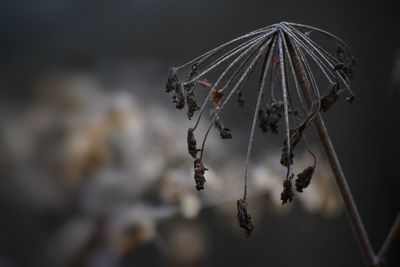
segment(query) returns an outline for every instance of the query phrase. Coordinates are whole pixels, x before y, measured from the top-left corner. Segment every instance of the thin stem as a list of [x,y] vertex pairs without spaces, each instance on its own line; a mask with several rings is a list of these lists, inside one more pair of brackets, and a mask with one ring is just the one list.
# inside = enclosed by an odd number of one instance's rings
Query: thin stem
[[292,150],[291,152],[292,147],[290,135],[290,128],[288,110],[288,102],[287,83],[285,73],[285,66],[283,50],[283,35],[281,31],[279,34],[279,41],[278,45],[279,49],[279,60],[281,76],[281,82],[283,98],[284,106],[284,115],[286,132],[287,154],[287,169],[286,180],[290,179],[291,165],[291,158]]
[[[362,252],[365,261],[368,266],[373,266],[375,257],[374,253],[364,226],[346,179],[337,156],[331,140],[326,128],[322,117],[320,113],[318,113],[315,118],[314,123],[326,154],[340,192],[344,201],[346,209],[348,214],[354,231]],[[297,48],[289,41],[289,48],[291,52],[292,60],[295,66],[295,70],[305,99],[310,106],[311,104],[311,86],[310,81],[307,77],[305,71],[301,66],[300,57]]]
[[263,67],[258,96],[252,124],[250,136],[248,146],[245,163],[245,168],[244,172],[245,178],[244,191],[244,195],[243,199],[246,200],[247,196],[247,189],[248,173],[248,169],[253,142],[256,125],[257,120],[264,89],[265,85],[265,81],[267,77],[268,71],[269,70],[272,59],[272,55],[274,54],[275,42],[273,42],[271,47],[267,53],[266,52],[267,61],[264,65]]
[[244,35],[238,37],[213,49],[191,60],[183,65],[176,68],[178,70],[182,69],[200,60],[202,61],[209,57],[210,56],[216,53],[227,46],[228,46],[238,41],[251,37],[255,35],[260,34],[267,32],[269,31],[267,30],[273,26],[269,26],[264,28],[253,31]]
[[[206,106],[211,95],[211,92],[216,89],[220,82],[225,76],[232,67],[238,62],[253,49],[255,49],[254,50],[239,67],[239,72],[243,65],[245,64],[249,61],[254,54],[255,51],[257,51],[254,47],[258,48],[260,47],[256,45],[263,42],[262,38],[260,40],[252,45],[248,48],[231,63],[224,71],[209,91],[207,96],[203,103],[196,121],[196,123],[193,129],[196,129],[199,123],[204,110]],[[235,71],[234,76],[238,73]]]
[[267,47],[269,45],[270,45],[271,40],[267,40],[256,56],[248,67],[244,72],[239,80],[235,86],[225,100],[221,105],[216,107],[213,119],[211,121],[202,143],[201,154],[200,158],[201,160],[204,152],[205,143],[213,123],[215,122],[222,110],[225,105],[226,104],[227,104],[231,97],[242,82],[251,72],[259,59],[261,55]]
[[326,154],[340,192],[344,201],[347,212],[349,216],[358,241],[361,247],[361,249],[364,255],[364,258],[368,266],[374,266],[375,259],[374,252],[371,245],[366,231],[354,200],[346,179],[337,156],[331,140],[326,128],[321,114],[318,114],[314,123]]
[[400,235],[400,214],[399,214],[396,219],[383,244],[379,252],[375,258],[374,262],[376,266],[378,266],[382,264],[389,250],[394,244],[395,239]]
[[203,139],[201,149],[200,160],[202,159],[204,151],[205,143],[209,133],[213,124],[215,120],[212,120],[209,125],[205,135]]

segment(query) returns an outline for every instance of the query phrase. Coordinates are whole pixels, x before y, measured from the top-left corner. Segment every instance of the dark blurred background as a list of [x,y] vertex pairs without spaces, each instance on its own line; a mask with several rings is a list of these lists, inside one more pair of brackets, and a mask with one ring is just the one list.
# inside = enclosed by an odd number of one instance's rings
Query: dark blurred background
[[[164,84],[169,67],[179,65],[207,50],[246,32],[280,21],[290,21],[316,26],[338,35],[350,45],[357,59],[356,74],[351,84],[357,98],[353,104],[339,103],[324,117],[375,251],[379,249],[400,208],[399,134],[400,66],[400,17],[395,1],[241,1],[237,0],[169,1],[154,0],[140,1],[71,0],[5,1],[0,2],[0,118],[1,122],[0,155],[0,266],[317,266],[363,266],[363,262],[344,209],[329,211],[329,205],[315,204],[317,200],[326,197],[317,194],[304,209],[295,203],[289,212],[271,204],[275,190],[268,181],[253,201],[257,203],[256,230],[251,238],[245,239],[236,228],[235,205],[236,195],[229,201],[215,200],[211,194],[198,196],[191,188],[191,163],[185,151],[185,133],[188,126],[184,114],[175,110],[164,91]],[[221,165],[233,160],[231,151],[243,155],[247,133],[240,132],[236,142],[230,141],[229,149],[222,144],[215,145],[209,163],[215,165],[215,194],[219,195],[218,178],[232,173],[232,167]],[[387,266],[400,266],[399,241],[388,256]],[[269,152],[258,148],[254,161],[265,167]],[[233,114],[230,121],[238,121],[237,129],[249,122],[245,115]],[[189,190],[174,177],[189,177]]]

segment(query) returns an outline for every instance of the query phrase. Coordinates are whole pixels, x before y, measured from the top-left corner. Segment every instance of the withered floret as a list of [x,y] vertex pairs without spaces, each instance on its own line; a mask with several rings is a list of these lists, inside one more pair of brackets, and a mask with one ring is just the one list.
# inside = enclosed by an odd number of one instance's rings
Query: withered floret
[[292,184],[291,179],[285,179],[283,183],[283,188],[284,188],[281,194],[282,205],[283,204],[287,204],[285,203],[290,202],[293,200],[294,194],[292,188]]
[[283,111],[283,104],[281,103],[272,103],[272,104],[268,106],[265,111],[263,108],[260,108],[258,115],[260,129],[264,132],[268,132],[269,129],[273,134],[278,134],[279,122],[282,117]]
[[174,103],[176,108],[179,109],[180,109],[184,108],[185,104],[185,100],[182,88],[180,85],[177,88],[176,86],[175,92],[172,98],[172,102]]
[[307,188],[309,185],[315,169],[315,166],[309,166],[296,176],[298,177],[295,182],[296,190],[299,192],[303,192],[303,189]]
[[207,171],[209,169],[205,168],[201,160],[200,159],[196,159],[194,162],[194,179],[196,183],[196,189],[199,191],[203,189],[204,189],[204,185],[206,182],[206,180],[204,176],[206,170]]
[[201,149],[197,149],[197,143],[194,134],[194,129],[189,127],[187,135],[187,139],[188,151],[190,155],[194,158],[197,158],[197,154],[200,150]]
[[247,208],[247,204],[246,200],[242,199],[238,199],[240,200],[237,200],[237,211],[238,211],[237,215],[239,226],[245,230],[245,233],[247,237],[251,234],[254,229],[254,226],[252,217],[248,211]]
[[331,83],[328,94],[321,98],[320,104],[321,102],[320,109],[322,112],[326,112],[332,105],[334,103],[335,103],[338,98],[339,86],[340,85],[336,82],[332,84]]
[[194,112],[200,109],[199,105],[197,103],[195,95],[193,90],[192,90],[188,92],[187,91],[186,100],[188,106],[187,115],[187,116],[189,120],[193,117]]
[[220,133],[220,137],[223,139],[231,139],[232,137],[231,130],[229,128],[225,128],[222,123],[218,118],[214,123],[216,128],[217,128]]
[[212,101],[216,104],[217,104],[221,101],[224,96],[224,94],[223,90],[214,89],[211,91],[211,95]]
[[166,92],[168,93],[172,91],[176,90],[176,88],[180,86],[179,77],[178,79],[176,68],[170,68],[168,78],[165,86],[166,88]]

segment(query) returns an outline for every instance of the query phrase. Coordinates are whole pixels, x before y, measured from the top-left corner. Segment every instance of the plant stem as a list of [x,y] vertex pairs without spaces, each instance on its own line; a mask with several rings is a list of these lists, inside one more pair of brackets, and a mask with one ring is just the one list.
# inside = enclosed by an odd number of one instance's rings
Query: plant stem
[[366,262],[367,266],[375,266],[375,255],[371,245],[366,231],[349,187],[337,156],[331,140],[326,128],[323,120],[321,114],[318,114],[314,122],[316,128],[335,178],[337,184],[340,192],[344,201],[347,212],[350,218],[351,223],[363,255]]
[[375,265],[378,266],[382,264],[385,259],[386,254],[393,245],[396,238],[400,233],[400,214],[399,214],[396,219],[383,244],[378,254],[375,258]]
[[[314,124],[318,133],[326,154],[340,192],[345,204],[346,210],[349,216],[351,224],[362,253],[364,259],[368,267],[375,267],[380,265],[388,251],[393,244],[396,237],[400,232],[400,215],[398,216],[381,249],[377,256],[376,255],[373,250],[368,236],[366,231],[344,174],[322,117],[319,112],[314,119]],[[293,68],[300,88],[309,107],[311,107],[313,102],[312,95],[312,86],[308,75],[302,63],[300,49],[288,38],[288,47],[293,64]]]

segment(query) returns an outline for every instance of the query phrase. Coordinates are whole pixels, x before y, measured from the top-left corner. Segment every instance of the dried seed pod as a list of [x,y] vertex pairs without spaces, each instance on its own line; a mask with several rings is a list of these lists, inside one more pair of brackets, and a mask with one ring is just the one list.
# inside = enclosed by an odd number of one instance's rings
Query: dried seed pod
[[283,115],[284,109],[283,103],[272,103],[270,108],[267,112],[269,116],[269,127],[271,131],[271,133],[276,134],[278,134],[278,130],[279,126],[278,124]]
[[259,112],[258,113],[259,126],[263,133],[268,132],[268,130],[270,123],[270,119],[268,115],[264,110],[265,109],[260,108]]
[[193,90],[192,90],[188,92],[187,93],[186,98],[186,102],[188,107],[187,114],[188,119],[190,120],[193,116],[194,112],[200,109],[199,105],[197,103],[195,95]]
[[334,83],[330,85],[329,91],[328,94],[321,98],[320,104],[321,102],[320,109],[322,112],[326,112],[332,105],[334,103],[335,103],[338,98],[339,87],[339,83],[335,82]]
[[200,175],[194,175],[194,179],[196,184],[196,189],[199,191],[204,189],[204,185],[206,182],[206,180],[204,176]]
[[289,179],[285,179],[283,183],[283,188],[284,188],[281,194],[282,205],[283,204],[287,204],[285,203],[290,202],[293,200],[294,194],[292,188],[292,180],[291,182],[292,177]]
[[196,189],[199,191],[203,189],[204,189],[204,185],[206,181],[205,176],[204,178],[205,171],[209,170],[208,169],[204,167],[204,165],[201,160],[202,159],[196,159],[194,162],[194,179],[196,183]]
[[279,122],[282,117],[283,111],[283,104],[279,103],[273,103],[264,111],[261,107],[258,114],[259,124],[259,126],[263,132],[268,132],[268,128],[273,134],[278,134]]
[[338,71],[343,77],[343,74],[345,78],[353,78],[354,74],[354,67],[356,63],[355,59],[354,58],[350,58],[352,59],[348,59],[345,63],[345,60],[341,61],[334,66],[334,71]]
[[168,93],[172,91],[176,90],[176,88],[180,86],[179,77],[178,79],[176,68],[170,68],[168,78],[165,86],[166,88],[166,92]]
[[225,128],[222,123],[220,119],[216,119],[214,123],[216,128],[217,128],[220,133],[220,137],[223,139],[231,139],[232,137],[231,130],[229,128]]
[[197,75],[198,71],[198,64],[197,62],[195,63],[191,66],[191,70],[189,74],[189,78],[190,80]]
[[182,85],[181,87],[180,85],[176,87],[175,92],[172,98],[172,102],[174,103],[176,108],[179,109],[180,109],[184,108],[185,104],[185,99],[183,94]]
[[298,177],[295,182],[296,190],[299,192],[303,192],[303,189],[307,188],[311,181],[311,179],[315,169],[315,166],[309,166],[296,176]]
[[355,59],[353,57],[352,59],[348,61],[348,62],[344,64],[343,71],[345,75],[349,78],[353,78],[354,76],[354,67],[356,63]]
[[190,155],[194,158],[197,158],[197,153],[201,150],[196,148],[197,144],[194,134],[194,129],[189,127],[187,135],[187,139],[188,151]]
[[211,97],[213,102],[216,104],[218,104],[222,99],[224,95],[224,94],[222,90],[214,89],[213,89],[211,93]]
[[343,47],[339,45],[338,44],[336,53],[335,55],[336,59],[340,62],[344,62],[345,58],[345,51]]
[[247,207],[247,203],[246,200],[242,199],[238,199],[240,200],[237,200],[237,209],[238,213],[237,215],[239,226],[245,230],[245,233],[247,237],[251,234],[254,229],[254,226],[252,217],[248,211]]

